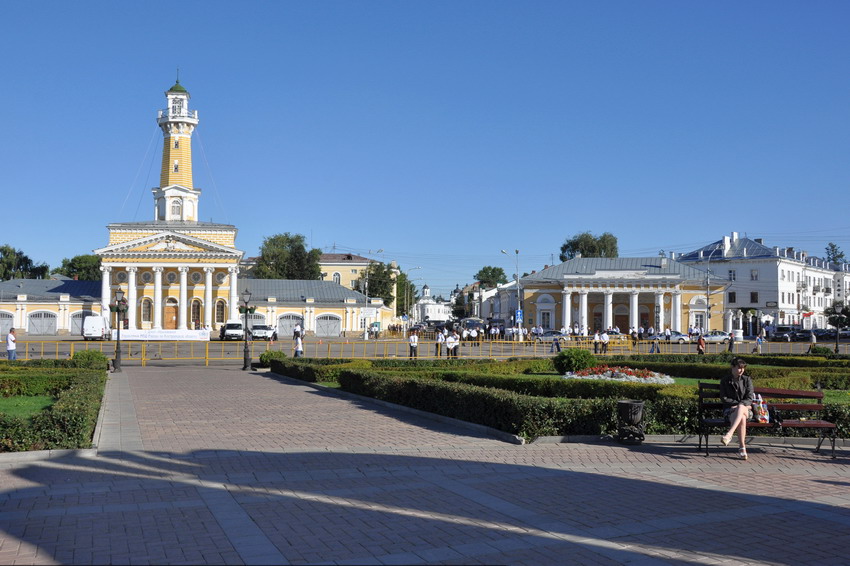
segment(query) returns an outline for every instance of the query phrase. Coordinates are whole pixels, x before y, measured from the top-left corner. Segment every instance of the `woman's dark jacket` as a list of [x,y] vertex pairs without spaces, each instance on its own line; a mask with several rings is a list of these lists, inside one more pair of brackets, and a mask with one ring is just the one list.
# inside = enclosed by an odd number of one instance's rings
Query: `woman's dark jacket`
[[751,378],[745,374],[739,380],[730,374],[723,377],[720,382],[720,396],[725,409],[740,404],[750,407],[755,396]]

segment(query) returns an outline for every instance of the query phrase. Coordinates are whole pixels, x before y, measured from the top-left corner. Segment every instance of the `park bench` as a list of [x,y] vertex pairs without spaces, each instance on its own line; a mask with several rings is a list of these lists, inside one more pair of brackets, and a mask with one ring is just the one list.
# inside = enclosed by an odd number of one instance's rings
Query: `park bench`
[[[815,452],[819,452],[822,444],[827,437],[830,441],[832,450],[832,458],[835,458],[836,424],[820,419],[823,408],[823,391],[777,389],[754,387],[755,395],[760,395],[767,404],[770,416],[770,423],[755,422],[751,420],[747,422],[747,429],[770,429],[778,434],[784,429],[798,428],[803,429],[817,429],[821,431]],[[699,443],[698,450],[702,449],[703,438],[705,442],[705,455],[709,456],[709,432],[713,429],[727,430],[729,425],[722,416],[723,404],[720,398],[720,382],[699,382],[698,398],[699,430]]]

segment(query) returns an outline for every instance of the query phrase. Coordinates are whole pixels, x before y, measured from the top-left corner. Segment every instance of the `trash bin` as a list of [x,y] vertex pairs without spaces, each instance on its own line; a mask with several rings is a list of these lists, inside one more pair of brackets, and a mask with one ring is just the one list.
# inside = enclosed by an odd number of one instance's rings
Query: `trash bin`
[[644,401],[636,400],[621,400],[617,402],[618,418],[618,441],[625,444],[641,444],[645,438],[644,433],[643,417]]

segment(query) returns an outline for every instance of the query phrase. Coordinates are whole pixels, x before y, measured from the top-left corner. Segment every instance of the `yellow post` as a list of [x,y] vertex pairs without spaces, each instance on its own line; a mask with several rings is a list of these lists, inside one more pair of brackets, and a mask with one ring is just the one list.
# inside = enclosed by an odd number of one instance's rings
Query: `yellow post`
[[209,342],[206,342],[205,347],[205,366],[209,366]]

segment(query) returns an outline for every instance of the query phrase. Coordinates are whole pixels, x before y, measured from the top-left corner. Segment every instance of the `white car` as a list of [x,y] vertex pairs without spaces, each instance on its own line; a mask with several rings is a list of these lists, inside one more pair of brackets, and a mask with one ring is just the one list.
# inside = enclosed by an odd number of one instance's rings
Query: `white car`
[[268,325],[254,325],[250,330],[250,334],[254,340],[267,340],[271,341],[276,340],[276,330],[272,327]]
[[702,335],[706,343],[720,343],[727,344],[731,338],[729,332],[715,330]]
[[[688,335],[677,331],[671,331],[670,338],[669,342],[675,342],[681,344],[690,342],[690,339]],[[663,333],[659,333],[647,338],[651,340],[667,341],[667,336]]]

